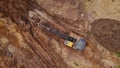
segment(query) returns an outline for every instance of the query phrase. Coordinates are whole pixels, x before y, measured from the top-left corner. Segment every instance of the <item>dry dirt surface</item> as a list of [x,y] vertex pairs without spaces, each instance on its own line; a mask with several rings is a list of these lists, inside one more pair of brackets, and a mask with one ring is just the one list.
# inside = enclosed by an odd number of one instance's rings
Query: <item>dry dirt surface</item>
[[83,0],[84,2],[85,9],[87,14],[89,14],[88,17],[89,20],[92,21],[96,19],[105,18],[114,19],[120,21],[120,0]]
[[[90,25],[86,18],[86,13],[84,13],[84,11],[83,2],[78,0],[28,0],[0,0],[0,68],[115,68],[119,67],[120,59],[114,55],[108,50],[96,42],[93,37],[88,38],[88,33],[89,28],[86,26]],[[84,37],[88,43],[83,51],[79,51],[64,45],[64,40],[57,36],[53,34],[42,29],[40,26],[41,22],[64,33],[68,35],[70,35],[74,37]]]
[[101,19],[94,21],[92,24],[92,30],[91,30],[93,35],[94,35],[97,41],[106,48],[111,51],[116,52],[120,52],[120,21],[109,19]]

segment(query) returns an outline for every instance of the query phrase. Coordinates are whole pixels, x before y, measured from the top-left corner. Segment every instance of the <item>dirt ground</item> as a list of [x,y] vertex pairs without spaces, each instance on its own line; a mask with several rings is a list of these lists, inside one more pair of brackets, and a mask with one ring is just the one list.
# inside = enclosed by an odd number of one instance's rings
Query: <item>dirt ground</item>
[[[85,7],[83,2],[79,0],[37,0],[37,4],[35,0],[8,0],[4,1],[0,0],[0,12],[1,10],[0,17],[0,51],[1,49],[0,56],[0,67],[7,68],[58,68],[115,68],[119,67],[120,59],[114,55],[108,50],[104,47],[99,44],[98,44],[96,40],[94,40],[94,37],[87,37],[89,34],[91,20],[92,21],[96,20],[92,16],[86,12]],[[59,37],[41,29],[38,24],[40,24],[41,23],[45,23],[51,27],[63,32],[67,32],[69,35],[79,37],[84,37],[87,42],[87,44],[84,50],[83,51],[79,51],[64,45],[64,40]],[[31,17],[33,13],[33,17],[31,19]],[[40,21],[36,20],[40,19]],[[97,25],[95,22],[95,26]],[[104,39],[104,35],[102,39]],[[104,24],[107,25],[107,24],[108,23]],[[96,33],[93,34],[96,35]],[[100,31],[102,30],[101,28]],[[11,63],[14,62],[13,64]]]
[[101,18],[106,18],[118,20],[120,21],[120,0],[84,0],[84,6],[87,13],[88,14],[89,14],[88,18],[89,16],[89,20],[93,21],[93,20]]

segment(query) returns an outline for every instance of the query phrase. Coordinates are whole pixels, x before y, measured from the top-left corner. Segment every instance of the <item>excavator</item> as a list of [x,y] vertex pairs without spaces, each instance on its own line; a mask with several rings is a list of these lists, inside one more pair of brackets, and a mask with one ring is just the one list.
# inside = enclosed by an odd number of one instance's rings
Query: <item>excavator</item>
[[65,40],[64,43],[66,46],[79,50],[84,50],[84,49],[86,45],[86,40],[83,38],[76,39],[76,38],[66,35],[59,31],[46,25],[47,24],[39,24],[39,28],[40,27],[44,30],[46,31],[54,34]]
[[[65,40],[64,43],[66,46],[71,47],[78,50],[84,50],[86,45],[86,40],[84,38],[80,38],[78,39],[68,35],[66,35],[59,31],[54,28],[52,28],[48,26],[47,25],[42,23],[42,21],[41,23],[39,17],[37,21],[37,18],[35,22],[37,22],[39,27],[46,31],[54,34]],[[35,12],[31,12],[30,10],[29,15],[32,21],[33,19],[34,21],[34,17],[36,17],[36,14],[34,13],[36,13],[46,19],[50,21],[52,20],[51,17],[50,17],[45,13],[44,12],[35,10]],[[43,14],[44,14],[44,15],[43,16]],[[50,19],[47,19],[48,18]]]

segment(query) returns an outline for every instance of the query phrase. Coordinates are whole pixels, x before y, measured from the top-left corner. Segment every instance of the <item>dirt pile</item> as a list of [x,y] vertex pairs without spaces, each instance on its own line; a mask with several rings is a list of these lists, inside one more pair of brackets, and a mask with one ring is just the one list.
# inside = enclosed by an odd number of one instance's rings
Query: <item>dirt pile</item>
[[116,52],[120,52],[120,21],[109,19],[99,19],[95,21],[92,23],[92,33],[95,37],[98,42],[106,48],[111,51]]

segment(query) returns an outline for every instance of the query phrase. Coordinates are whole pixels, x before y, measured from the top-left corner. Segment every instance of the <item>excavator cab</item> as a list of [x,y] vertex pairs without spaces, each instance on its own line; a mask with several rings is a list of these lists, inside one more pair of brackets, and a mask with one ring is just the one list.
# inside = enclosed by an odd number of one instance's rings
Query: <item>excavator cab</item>
[[66,36],[66,40],[65,40],[64,44],[70,47],[73,47],[74,42],[78,41],[77,40],[77,39],[70,36]]
[[74,43],[70,41],[66,40],[65,40],[64,44],[70,47],[74,47],[73,46]]

